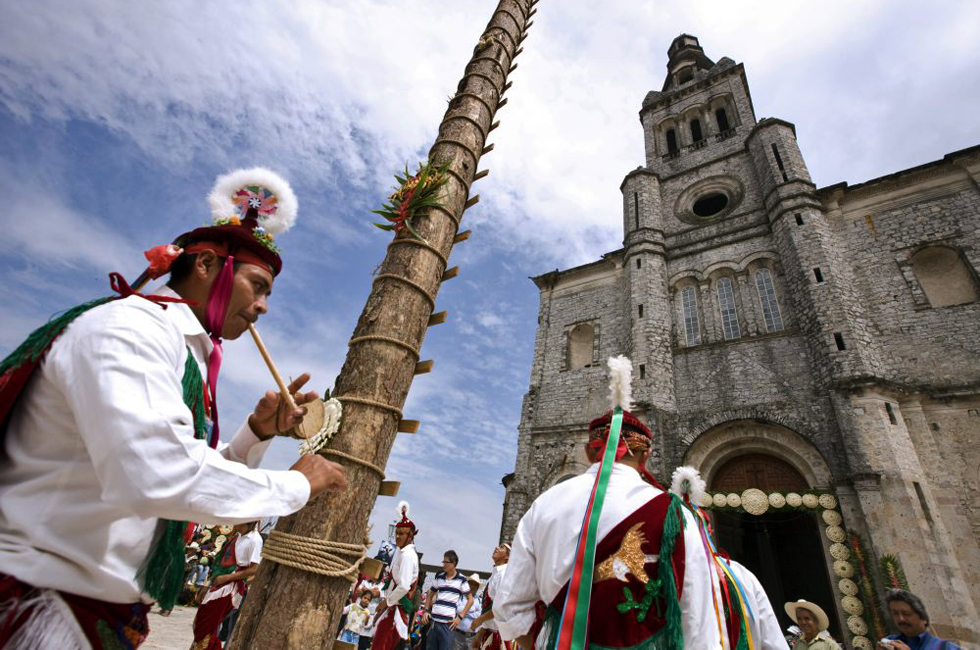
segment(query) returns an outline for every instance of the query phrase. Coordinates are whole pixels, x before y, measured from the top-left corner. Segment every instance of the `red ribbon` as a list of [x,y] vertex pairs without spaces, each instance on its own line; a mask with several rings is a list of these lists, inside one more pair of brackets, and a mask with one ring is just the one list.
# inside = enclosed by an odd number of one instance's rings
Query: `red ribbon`
[[116,272],[109,273],[110,281],[110,287],[123,298],[135,295],[142,298],[159,305],[163,309],[167,308],[167,303],[178,303],[193,306],[198,305],[195,301],[167,296],[142,294],[134,290],[120,274]]

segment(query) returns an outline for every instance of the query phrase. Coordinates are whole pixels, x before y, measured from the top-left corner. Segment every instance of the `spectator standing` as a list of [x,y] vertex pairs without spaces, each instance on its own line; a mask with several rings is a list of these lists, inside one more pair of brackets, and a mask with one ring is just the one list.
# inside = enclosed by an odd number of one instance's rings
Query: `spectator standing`
[[[458,556],[453,550],[448,550],[444,555],[442,563],[443,571],[436,574],[434,582],[427,597],[426,610],[423,616],[423,625],[431,620],[432,624],[428,633],[427,650],[452,650],[454,643],[453,633],[468,613],[473,603],[471,591],[466,578],[457,572]],[[461,611],[458,608],[461,601],[466,601]]]
[[353,644],[359,644],[360,635],[364,627],[368,625],[371,618],[370,604],[372,600],[372,595],[370,591],[364,590],[356,602],[348,604],[343,611],[346,616],[346,625],[340,636],[341,641]]
[[[457,612],[461,619],[460,623],[454,631],[454,650],[467,650],[470,643],[474,636],[475,631],[473,625],[479,614],[479,607],[474,603],[464,615],[463,612],[466,607],[466,601],[460,599],[457,605]],[[466,579],[471,595],[474,599],[481,586],[481,580],[479,574],[474,573]]]
[[786,603],[784,607],[786,612],[802,631],[803,635],[792,643],[792,650],[841,650],[840,645],[828,634],[829,619],[825,612],[820,606],[805,600],[801,599],[795,602]]
[[959,646],[950,641],[940,639],[929,630],[929,616],[922,600],[908,591],[900,589],[892,589],[887,594],[885,599],[891,616],[900,633],[885,637],[876,646],[876,650],[961,650]]
[[370,617],[366,625],[360,629],[358,643],[358,650],[367,650],[371,647],[375,629],[375,620],[381,591],[383,584],[381,581],[374,582],[363,576],[361,580],[355,588],[355,594],[360,595],[367,593],[372,596],[369,606]]
[[[483,594],[481,605],[481,614],[474,622],[472,627],[477,637],[476,646],[490,650],[501,650],[502,646],[509,650],[511,644],[502,642],[492,609],[493,603],[505,574],[510,555],[511,547],[511,542],[503,542],[493,549],[491,557],[494,567]],[[488,642],[487,636],[491,637]]]

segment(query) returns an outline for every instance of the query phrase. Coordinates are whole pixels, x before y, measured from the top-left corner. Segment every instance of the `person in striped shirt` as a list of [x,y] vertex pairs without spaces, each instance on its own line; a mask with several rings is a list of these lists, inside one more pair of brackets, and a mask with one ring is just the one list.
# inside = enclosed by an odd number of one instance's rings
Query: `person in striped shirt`
[[[473,597],[466,578],[457,571],[458,557],[454,550],[448,550],[444,555],[442,565],[444,570],[436,574],[434,581],[427,598],[426,607],[422,623],[426,624],[431,620],[432,624],[427,637],[427,650],[452,650],[454,643],[454,631],[472,607]],[[460,611],[459,604],[465,600],[465,604]]]

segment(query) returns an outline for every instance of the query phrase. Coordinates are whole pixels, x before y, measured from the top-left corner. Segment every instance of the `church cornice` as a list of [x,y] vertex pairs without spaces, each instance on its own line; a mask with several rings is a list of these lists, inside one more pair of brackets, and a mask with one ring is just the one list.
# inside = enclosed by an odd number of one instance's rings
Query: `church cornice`
[[843,210],[844,203],[854,202],[886,193],[904,190],[929,181],[947,177],[953,182],[964,180],[974,182],[970,172],[964,165],[980,163],[980,144],[971,147],[946,154],[943,158],[876,178],[851,186],[845,181],[821,188],[816,190],[818,198],[826,205],[840,204]]
[[748,94],[748,87],[743,64],[739,63],[712,73],[698,82],[688,84],[681,88],[665,93],[657,93],[661,96],[648,101],[650,94],[649,92],[639,112],[641,120],[646,113],[667,107],[676,102],[699,92],[731,76],[740,75]]

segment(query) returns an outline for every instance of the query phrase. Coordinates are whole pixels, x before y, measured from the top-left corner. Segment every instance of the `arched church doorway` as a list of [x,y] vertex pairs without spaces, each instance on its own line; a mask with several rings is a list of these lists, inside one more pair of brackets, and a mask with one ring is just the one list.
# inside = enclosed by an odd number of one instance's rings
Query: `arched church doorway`
[[[766,591],[782,629],[794,624],[784,611],[783,604],[803,598],[821,605],[830,619],[830,633],[841,640],[841,629],[835,606],[836,599],[829,578],[820,529],[815,514],[804,510],[796,510],[775,512],[771,509],[760,515],[718,508],[710,513],[717,543],[735,560],[743,564],[755,574]],[[713,472],[709,485],[709,491],[740,494],[751,487],[767,493],[807,492],[811,487],[801,473],[791,464],[775,456],[763,453],[747,453],[730,458]]]

